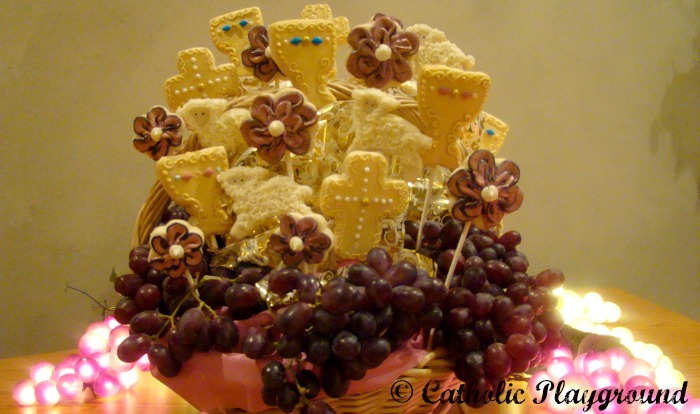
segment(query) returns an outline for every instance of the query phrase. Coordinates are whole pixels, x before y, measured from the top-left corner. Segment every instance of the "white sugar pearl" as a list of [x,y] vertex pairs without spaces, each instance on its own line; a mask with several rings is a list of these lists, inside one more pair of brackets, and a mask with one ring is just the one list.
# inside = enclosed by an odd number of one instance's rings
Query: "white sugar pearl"
[[376,49],[374,54],[377,59],[378,60],[382,62],[387,61],[391,58],[392,52],[391,48],[387,45],[386,44],[382,44]]

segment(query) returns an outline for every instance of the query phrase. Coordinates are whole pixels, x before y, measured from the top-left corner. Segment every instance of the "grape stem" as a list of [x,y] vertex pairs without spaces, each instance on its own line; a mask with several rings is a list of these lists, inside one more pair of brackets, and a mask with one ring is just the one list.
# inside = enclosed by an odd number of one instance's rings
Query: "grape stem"
[[[70,286],[67,281],[64,291],[65,293],[69,289],[74,290],[86,296],[94,302],[98,307],[102,309],[102,315],[103,319],[107,312],[113,312],[115,309],[115,307],[108,307],[106,299],[103,299],[104,304],[100,302],[86,291],[87,290],[83,290]],[[94,304],[92,309],[95,309]]]

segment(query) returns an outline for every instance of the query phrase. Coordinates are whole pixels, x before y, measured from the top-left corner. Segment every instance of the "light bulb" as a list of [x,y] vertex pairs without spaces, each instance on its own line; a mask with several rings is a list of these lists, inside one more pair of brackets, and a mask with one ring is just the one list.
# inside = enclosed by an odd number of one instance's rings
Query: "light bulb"
[[139,377],[139,369],[136,367],[128,371],[122,372],[117,373],[117,378],[120,384],[123,389],[130,389],[134,387],[138,383]]
[[73,374],[65,374],[58,379],[56,384],[58,392],[63,400],[68,400],[76,398],[83,390],[83,383],[77,375]]
[[41,382],[51,379],[55,369],[54,365],[48,362],[39,362],[31,367],[30,372],[30,377],[35,385],[39,384]]
[[23,406],[27,406],[36,404],[36,400],[33,381],[29,379],[25,379],[16,384],[12,391],[13,398],[19,405]]
[[51,380],[47,380],[41,382],[37,384],[34,390],[37,403],[41,405],[46,405],[51,406],[57,404],[60,400],[60,395],[56,385],[56,381]]
[[120,389],[120,385],[118,379],[114,376],[106,372],[102,372],[96,379],[93,387],[96,394],[101,397],[109,397],[117,394]]
[[101,370],[98,362],[92,358],[88,357],[83,357],[76,362],[75,367],[75,373],[84,383],[88,384],[93,383],[99,374]]

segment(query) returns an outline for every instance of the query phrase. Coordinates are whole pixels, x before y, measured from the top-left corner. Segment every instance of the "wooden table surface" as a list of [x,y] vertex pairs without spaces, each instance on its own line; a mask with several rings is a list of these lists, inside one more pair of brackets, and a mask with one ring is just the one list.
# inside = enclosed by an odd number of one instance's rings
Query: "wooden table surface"
[[[197,413],[196,409],[145,372],[134,389],[111,398],[87,401],[82,403],[62,403],[54,407],[20,407],[13,400],[11,394],[12,389],[17,382],[29,377],[29,369],[35,362],[44,361],[58,363],[67,355],[74,351],[59,352],[4,359],[0,360],[0,413],[43,414],[88,413],[103,413],[114,414],[121,413],[174,414]],[[700,396],[700,323],[618,289],[610,288],[596,288],[605,300],[617,303],[622,308],[622,317],[614,326],[628,327],[633,333],[636,340],[658,345],[666,355],[670,357],[675,367],[685,374],[688,384],[688,391],[691,395]],[[541,411],[531,403],[522,405],[491,404],[475,412],[480,414],[511,413],[535,413]],[[515,386],[525,388],[525,382]]]

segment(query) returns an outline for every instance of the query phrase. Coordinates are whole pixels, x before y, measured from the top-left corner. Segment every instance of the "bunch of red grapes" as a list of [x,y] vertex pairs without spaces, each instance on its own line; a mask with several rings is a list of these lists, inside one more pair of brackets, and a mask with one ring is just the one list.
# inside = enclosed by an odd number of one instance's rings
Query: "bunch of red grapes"
[[[263,401],[287,413],[301,406],[301,412],[311,414],[334,412],[323,400],[314,400],[321,391],[334,399],[346,395],[351,380],[362,380],[368,370],[382,364],[394,350],[422,333],[424,342],[432,336],[434,346],[445,346],[453,359],[457,377],[481,391],[493,390],[501,380],[536,366],[560,343],[563,320],[555,309],[557,301],[551,290],[563,284],[563,274],[557,270],[546,270],[534,276],[528,275],[528,260],[517,248],[521,237],[515,230],[499,235],[471,227],[449,289],[445,285],[444,278],[452,260],[462,229],[460,222],[452,220],[443,225],[432,221],[425,223],[420,253],[434,259],[438,277],[431,277],[428,272],[405,260],[394,262],[386,249],[374,248],[368,252],[366,260],[349,266],[344,277],[339,276],[322,285],[317,277],[295,268],[272,269],[251,264],[239,264],[235,269],[208,267],[206,263],[190,270],[196,284],[191,287],[184,277],[172,278],[149,266],[147,246],[136,247],[130,252],[129,265],[133,273],[119,276],[114,287],[122,296],[113,314],[119,322],[130,325],[131,335],[118,347],[118,355],[124,362],[134,362],[146,354],[154,367],[165,377],[176,376],[185,362],[197,351],[241,352],[251,359],[272,358],[261,371]],[[293,301],[289,306],[273,310],[272,323],[240,331],[236,321],[250,318],[269,309],[256,284],[264,278],[271,293]],[[406,222],[405,248],[414,247],[418,223]],[[182,211],[168,211],[163,220],[181,217]],[[467,401],[474,406],[482,405],[479,401]]]

